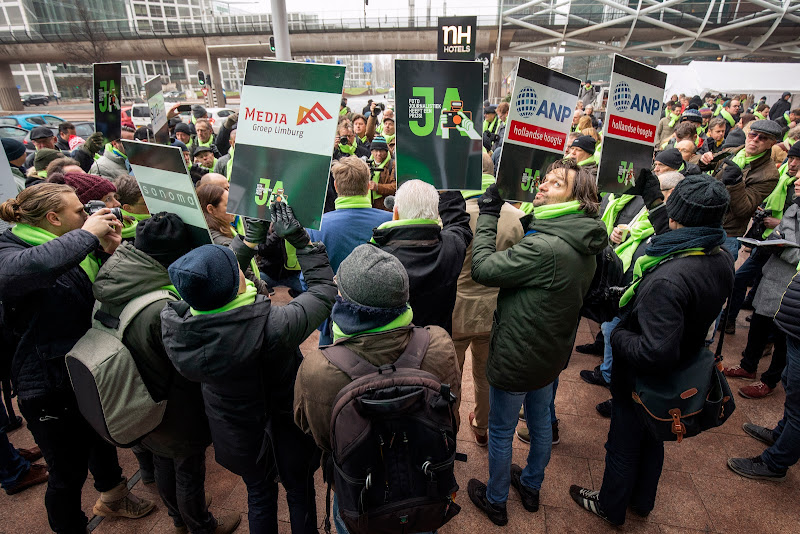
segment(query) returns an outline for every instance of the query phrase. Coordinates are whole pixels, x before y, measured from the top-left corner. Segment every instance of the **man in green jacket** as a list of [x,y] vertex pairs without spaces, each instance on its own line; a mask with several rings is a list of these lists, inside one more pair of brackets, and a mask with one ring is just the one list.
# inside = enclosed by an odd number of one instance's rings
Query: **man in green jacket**
[[[487,486],[474,478],[467,487],[470,498],[496,525],[507,524],[506,504],[510,484],[517,488],[526,511],[537,512],[539,505],[539,493],[550,456],[552,437],[550,406],[554,382],[567,363],[575,339],[580,309],[596,268],[595,256],[607,246],[607,232],[598,215],[598,194],[594,178],[571,159],[563,159],[550,166],[533,202],[533,218],[523,218],[524,237],[518,244],[501,252],[496,252],[497,219],[503,204],[495,184],[489,187],[479,201],[479,214],[473,248],[472,276],[477,283],[500,288],[491,336],[487,375],[490,386],[489,443],[489,480]],[[526,468],[511,464],[513,438],[520,409],[524,402],[527,422],[532,439]]]

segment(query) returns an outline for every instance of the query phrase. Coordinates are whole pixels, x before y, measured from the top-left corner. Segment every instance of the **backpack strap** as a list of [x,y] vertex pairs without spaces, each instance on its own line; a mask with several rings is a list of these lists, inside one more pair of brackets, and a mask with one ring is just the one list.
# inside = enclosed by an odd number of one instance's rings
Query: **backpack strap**
[[154,290],[131,300],[123,309],[118,318],[101,310],[99,300],[95,304],[93,317],[94,327],[107,331],[116,337],[121,341],[126,329],[136,316],[147,307],[154,303],[165,299],[173,301],[178,299],[173,293],[167,290]]
[[405,349],[395,362],[395,366],[399,368],[405,368],[420,369],[423,360],[427,352],[430,342],[430,334],[428,330],[422,327],[413,327],[411,337]]
[[[354,381],[364,376],[377,372],[384,367],[378,368],[359,356],[343,344],[327,346],[320,350],[326,359]],[[414,326],[408,345],[392,366],[398,368],[410,368],[419,369],[426,353],[430,342],[430,333],[424,328]]]

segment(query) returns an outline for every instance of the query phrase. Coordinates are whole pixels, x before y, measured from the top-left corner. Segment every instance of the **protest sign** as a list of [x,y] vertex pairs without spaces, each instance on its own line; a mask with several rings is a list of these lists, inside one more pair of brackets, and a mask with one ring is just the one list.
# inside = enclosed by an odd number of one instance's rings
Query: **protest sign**
[[244,85],[242,89],[235,152],[233,159],[229,197],[228,212],[265,220],[270,218],[269,205],[279,197],[291,205],[297,218],[305,227],[319,229],[324,205],[345,73],[345,66],[305,63],[282,62],[250,59],[247,63]]
[[95,63],[93,67],[93,95],[95,126],[95,130],[103,133],[105,142],[121,139],[121,63]]
[[154,134],[154,139],[156,143],[163,144],[170,144],[169,130],[164,98],[160,76],[157,76],[146,82],[145,87],[150,114],[151,124]]
[[397,167],[397,179],[399,183],[415,178],[432,184],[438,189],[480,189],[482,169],[482,139],[480,130],[482,122],[482,63],[473,61],[449,61],[395,60],[396,95]]
[[460,60],[471,61],[475,59],[477,30],[477,16],[457,16],[453,17],[438,17],[438,35],[437,60]]
[[199,204],[193,183],[185,164],[180,148],[144,142],[123,140],[122,143],[149,212],[153,214],[166,211],[178,215],[189,229],[194,247],[213,243],[202,208]]
[[501,155],[496,175],[498,187],[501,197],[508,200],[532,202],[549,165],[563,157],[580,86],[580,80],[520,58],[510,104]]
[[0,203],[4,202],[9,199],[17,197],[18,191],[17,185],[14,179],[8,159],[4,150],[0,150]]
[[635,184],[635,180],[641,170],[650,168],[652,164],[656,129],[661,116],[661,110],[667,74],[619,55],[615,55],[611,78],[604,129],[603,147],[598,169],[598,186],[601,191],[617,194],[623,193]]

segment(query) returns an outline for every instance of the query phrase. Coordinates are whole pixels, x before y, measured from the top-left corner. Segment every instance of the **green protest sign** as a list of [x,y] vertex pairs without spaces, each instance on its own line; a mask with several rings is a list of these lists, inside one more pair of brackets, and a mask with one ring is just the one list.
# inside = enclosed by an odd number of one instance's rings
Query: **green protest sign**
[[165,103],[160,76],[157,76],[146,82],[145,87],[150,114],[151,124],[154,134],[155,142],[161,144],[169,144],[170,140],[167,116]]
[[395,60],[397,145],[397,182],[418,179],[430,183],[438,189],[480,189],[482,169],[482,134],[480,130],[483,119],[482,106],[482,62],[454,61]]
[[283,200],[293,207],[294,213],[304,226],[318,229],[323,211],[345,71],[345,66],[258,60],[250,59],[247,64],[241,100],[230,182],[228,212],[265,220],[270,218],[269,205],[276,200]]

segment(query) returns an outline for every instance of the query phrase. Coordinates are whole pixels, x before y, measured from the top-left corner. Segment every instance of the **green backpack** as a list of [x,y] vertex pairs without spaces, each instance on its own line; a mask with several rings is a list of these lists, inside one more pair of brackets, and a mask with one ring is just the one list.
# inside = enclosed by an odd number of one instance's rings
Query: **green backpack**
[[168,290],[157,290],[145,294],[130,301],[117,318],[100,310],[100,303],[96,301],[93,313],[92,327],[76,344],[66,356],[66,364],[79,408],[83,416],[100,436],[115,446],[131,447],[161,423],[166,407],[166,400],[156,402],[151,396],[129,350],[122,341],[126,329],[137,315],[148,306],[161,300],[179,300]]

